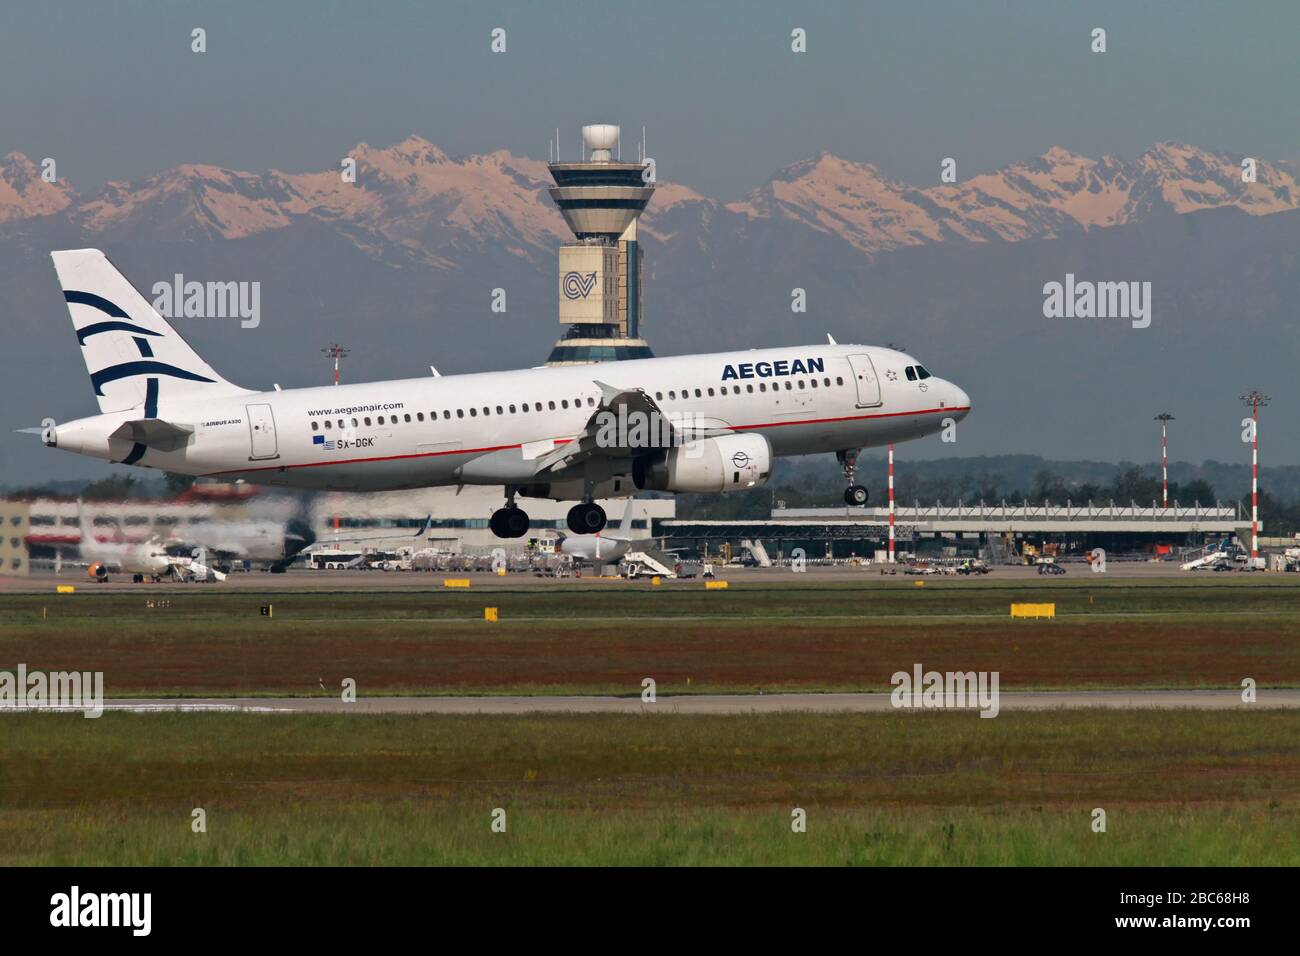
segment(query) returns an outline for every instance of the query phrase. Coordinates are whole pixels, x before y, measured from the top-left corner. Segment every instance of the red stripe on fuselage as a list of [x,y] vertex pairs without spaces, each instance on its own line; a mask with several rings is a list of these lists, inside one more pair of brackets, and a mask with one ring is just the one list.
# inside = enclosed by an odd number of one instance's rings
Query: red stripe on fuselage
[[[291,469],[410,459],[449,455],[480,454],[522,447],[517,444],[470,449],[456,449],[433,452],[334,460],[328,461],[234,469],[204,474],[205,477],[227,474],[240,474],[258,471],[281,471]],[[857,416],[845,416],[830,418],[730,426],[733,431],[740,431],[796,425],[812,425],[930,414],[969,411],[969,406],[941,408]],[[556,439],[557,444],[568,444],[573,439]]]

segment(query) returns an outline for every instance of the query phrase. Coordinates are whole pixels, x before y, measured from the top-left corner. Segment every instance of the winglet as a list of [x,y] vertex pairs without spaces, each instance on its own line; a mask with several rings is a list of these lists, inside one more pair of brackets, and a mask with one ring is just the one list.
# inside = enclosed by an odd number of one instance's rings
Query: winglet
[[624,393],[625,389],[619,389],[597,380],[592,381],[601,390],[602,396],[602,404],[607,405],[619,396]]
[[828,331],[827,335],[828,343],[831,345],[836,345],[838,344],[831,334]]

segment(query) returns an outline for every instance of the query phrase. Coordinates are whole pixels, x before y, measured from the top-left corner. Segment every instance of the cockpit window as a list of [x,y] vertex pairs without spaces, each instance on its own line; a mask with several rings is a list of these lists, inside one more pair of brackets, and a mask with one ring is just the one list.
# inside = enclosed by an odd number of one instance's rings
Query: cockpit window
[[910,366],[905,368],[905,374],[908,381],[916,381],[917,376],[916,375],[915,367]]
[[932,375],[923,367],[918,365],[916,368],[919,379],[923,380],[928,379]]

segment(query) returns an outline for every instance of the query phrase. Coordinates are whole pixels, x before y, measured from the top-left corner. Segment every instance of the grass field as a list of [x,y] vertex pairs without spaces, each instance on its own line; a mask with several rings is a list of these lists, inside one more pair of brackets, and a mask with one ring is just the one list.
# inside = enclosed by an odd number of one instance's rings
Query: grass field
[[[1227,582],[1203,578],[1173,581],[963,582],[928,581],[921,589],[908,580],[752,587],[706,592],[699,586],[597,585],[366,593],[221,591],[215,588],[167,589],[168,607],[147,608],[147,594],[123,592],[0,596],[0,670],[24,663],[36,670],[103,670],[109,696],[333,695],[344,678],[354,678],[361,694],[639,693],[642,678],[654,676],[660,693],[840,690],[888,690],[890,674],[918,663],[940,670],[998,670],[1003,690],[1238,687],[1245,676],[1263,686],[1300,686],[1300,590],[1274,578]],[[1051,622],[1010,622],[1008,604],[1018,600],[1056,602],[1058,618]],[[484,606],[499,607],[500,623],[482,621]],[[271,619],[258,614],[266,602],[275,606]]]
[[[109,714],[98,720],[42,715],[7,715],[0,724],[0,864],[428,864],[432,863],[863,864],[1293,865],[1300,862],[1300,714],[1066,711],[982,720],[970,714],[784,715],[761,717],[395,717]],[[1091,813],[1097,806],[1107,811],[1107,832],[1093,833]],[[190,831],[195,806],[207,811],[207,834]],[[506,811],[506,833],[491,832],[491,813],[498,806]],[[791,832],[791,810],[807,812],[807,833]]]

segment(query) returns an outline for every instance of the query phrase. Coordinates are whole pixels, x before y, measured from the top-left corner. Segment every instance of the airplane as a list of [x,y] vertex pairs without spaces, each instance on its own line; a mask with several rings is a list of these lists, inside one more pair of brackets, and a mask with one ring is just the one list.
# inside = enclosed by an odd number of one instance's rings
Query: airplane
[[204,564],[192,557],[174,554],[156,534],[146,539],[133,541],[126,539],[120,526],[116,526],[112,535],[99,535],[78,501],[80,540],[79,549],[89,577],[100,582],[107,582],[111,573],[130,574],[137,584],[148,578],[157,584],[167,576],[177,580],[198,579],[225,580],[225,574]]
[[624,513],[617,530],[607,530],[589,535],[575,535],[563,537],[560,542],[560,552],[571,556],[577,560],[588,562],[617,563],[628,551],[633,542],[632,523],[635,519],[635,509],[636,499],[630,497],[627,502]]
[[911,355],[886,347],[826,344],[280,390],[252,391],[227,381],[201,357],[97,249],[54,251],[52,257],[101,413],[61,424],[47,418],[39,430],[45,445],[118,463],[280,487],[372,491],[455,485],[502,486],[505,502],[489,519],[498,538],[523,538],[531,524],[517,497],[575,501],[566,521],[573,534],[594,534],[604,528],[607,517],[595,498],[628,497],[640,490],[705,493],[743,490],[765,484],[777,457],[835,452],[843,470],[848,505],[863,505],[868,491],[855,480],[859,450],[934,434],[967,417],[972,401],[959,386],[932,374]]

